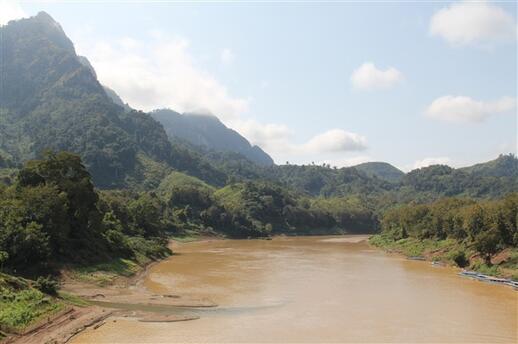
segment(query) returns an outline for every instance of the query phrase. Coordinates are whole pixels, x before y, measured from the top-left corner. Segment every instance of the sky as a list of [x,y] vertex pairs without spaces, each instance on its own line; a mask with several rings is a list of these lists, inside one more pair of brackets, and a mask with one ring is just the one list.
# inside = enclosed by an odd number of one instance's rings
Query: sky
[[326,163],[340,167],[370,161],[386,161],[405,171],[437,163],[458,167],[494,159],[497,155],[517,152],[517,6],[515,1],[499,2],[436,1],[396,2],[308,2],[253,2],[87,1],[0,1],[0,26],[10,20],[34,15],[43,10],[57,20],[74,43],[77,53],[87,57],[95,69],[100,82],[116,91],[133,108],[147,111],[166,107],[182,112],[210,112],[271,155],[278,164]]

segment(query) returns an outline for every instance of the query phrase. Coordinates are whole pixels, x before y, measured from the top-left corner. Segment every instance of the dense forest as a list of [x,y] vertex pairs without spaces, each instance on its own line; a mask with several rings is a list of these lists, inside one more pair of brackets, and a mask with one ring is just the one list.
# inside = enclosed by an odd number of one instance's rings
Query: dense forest
[[28,275],[51,272],[63,262],[81,264],[103,261],[116,257],[125,257],[135,259],[144,257],[155,259],[168,255],[170,251],[166,246],[166,225],[158,213],[161,203],[153,194],[144,193],[118,204],[110,197],[95,190],[88,172],[77,155],[63,152],[56,154],[48,152],[42,160],[32,160],[19,170],[15,182],[8,187],[0,185],[0,255],[2,259],[2,266],[9,271],[18,271]]
[[[376,245],[399,251],[412,256],[431,255],[433,259],[438,260],[450,261],[460,267],[470,266],[475,269],[497,274],[502,273],[517,280],[518,254],[518,232],[517,228],[518,212],[518,193],[512,193],[502,198],[494,200],[476,200],[469,198],[442,198],[434,202],[425,204],[408,204],[395,207],[385,212],[381,220],[381,233],[371,238],[371,242]],[[500,266],[494,266],[493,259],[499,252],[505,257],[498,262]]]

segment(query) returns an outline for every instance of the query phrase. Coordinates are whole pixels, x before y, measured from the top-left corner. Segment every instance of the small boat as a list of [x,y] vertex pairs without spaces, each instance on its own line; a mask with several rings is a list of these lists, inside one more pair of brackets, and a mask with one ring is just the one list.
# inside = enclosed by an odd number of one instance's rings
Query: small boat
[[518,281],[514,281],[510,280],[504,284],[511,286],[511,288],[512,286],[514,290],[518,290]]
[[493,283],[505,283],[509,282],[509,280],[504,278],[499,278],[495,277],[487,276],[487,281]]
[[478,273],[474,271],[472,271],[464,270],[460,272],[459,275],[471,277],[476,277],[474,278],[478,277],[479,273]]

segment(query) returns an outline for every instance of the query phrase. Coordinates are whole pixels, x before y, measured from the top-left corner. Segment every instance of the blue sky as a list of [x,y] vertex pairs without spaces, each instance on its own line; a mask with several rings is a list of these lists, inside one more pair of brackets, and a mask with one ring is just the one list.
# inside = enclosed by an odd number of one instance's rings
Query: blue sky
[[492,159],[501,153],[516,153],[517,118],[516,113],[517,75],[516,3],[512,2],[318,3],[142,3],[70,1],[34,2],[5,2],[0,2],[0,21],[6,22],[6,17],[30,16],[43,9],[57,20],[75,44],[78,53],[87,57],[97,71],[99,80],[116,91],[133,107],[145,110],[167,106],[180,111],[209,111],[271,154],[277,163],[328,163],[341,166],[367,161],[387,161],[405,170],[438,162],[461,166]]

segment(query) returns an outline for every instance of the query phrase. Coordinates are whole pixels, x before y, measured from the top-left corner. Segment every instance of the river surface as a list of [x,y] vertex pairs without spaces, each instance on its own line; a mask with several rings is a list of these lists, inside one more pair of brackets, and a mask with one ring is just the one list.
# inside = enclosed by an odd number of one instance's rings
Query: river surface
[[373,249],[359,236],[336,237],[302,237],[276,238],[272,240],[224,240],[176,244],[174,248],[176,255],[152,267],[143,285],[154,293],[185,295],[210,299],[219,305],[215,308],[183,309],[177,311],[200,316],[198,320],[169,323],[147,323],[129,319],[116,319],[95,330],[87,330],[74,339],[73,343],[234,343],[238,342],[257,343],[399,342],[404,343],[498,342],[517,343],[517,292],[508,287],[494,285],[459,277],[454,269],[431,266],[429,262],[411,261]]

